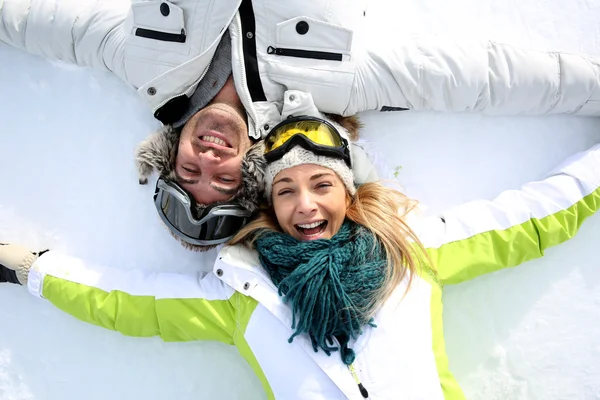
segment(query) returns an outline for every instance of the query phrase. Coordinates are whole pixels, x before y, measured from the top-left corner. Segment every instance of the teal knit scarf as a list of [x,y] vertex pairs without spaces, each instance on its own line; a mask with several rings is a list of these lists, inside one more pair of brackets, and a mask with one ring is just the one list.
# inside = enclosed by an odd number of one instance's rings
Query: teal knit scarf
[[[362,332],[362,328],[367,324],[374,326],[370,317],[375,297],[384,282],[387,264],[385,249],[369,230],[347,219],[337,234],[328,240],[300,241],[284,233],[270,232],[264,234],[257,239],[256,246],[262,265],[278,289],[279,294],[292,310],[292,329],[296,330],[288,340],[291,344],[295,336],[305,333],[309,335],[315,353],[320,347],[328,356],[334,351],[340,351],[340,356],[346,365],[352,364],[356,354],[347,346],[350,338],[356,339]],[[340,347],[335,346],[334,337],[339,341]]]

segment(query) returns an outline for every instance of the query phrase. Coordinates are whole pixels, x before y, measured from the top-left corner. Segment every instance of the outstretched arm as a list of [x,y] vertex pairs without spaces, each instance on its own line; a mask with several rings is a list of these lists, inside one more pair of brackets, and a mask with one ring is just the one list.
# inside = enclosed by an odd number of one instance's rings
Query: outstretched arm
[[357,70],[350,104],[343,114],[350,115],[365,110],[383,110],[396,107],[414,110],[455,111],[475,111],[490,114],[527,114],[531,115],[569,113],[581,115],[600,115],[600,57],[547,51],[534,51],[494,42],[457,42],[441,38],[401,37],[390,46],[388,41],[370,41],[362,52],[357,52]]
[[114,0],[93,1],[89,0],[0,0],[0,41],[46,58],[63,60],[78,65],[110,70],[123,79],[126,77],[122,54],[125,41],[130,32],[126,22],[131,10],[130,1]]
[[235,325],[234,297],[239,294],[221,282],[214,274],[210,273],[203,278],[198,274],[189,275],[170,273],[156,273],[136,270],[126,271],[94,265],[50,250],[39,257],[26,249],[13,245],[0,245],[0,262],[2,273],[12,283],[17,276],[19,283],[27,285],[30,292],[37,297],[45,298],[57,307],[83,321],[120,332],[125,335],[142,337],[159,336],[166,341],[215,340],[231,344]]
[[417,230],[438,271],[440,281],[445,284],[459,283],[486,273],[517,265],[526,261],[543,256],[545,250],[573,237],[585,219],[594,214],[600,207],[600,144],[586,151],[572,156],[542,181],[526,184],[519,190],[506,191],[493,201],[473,201],[450,210],[435,218],[428,218]]

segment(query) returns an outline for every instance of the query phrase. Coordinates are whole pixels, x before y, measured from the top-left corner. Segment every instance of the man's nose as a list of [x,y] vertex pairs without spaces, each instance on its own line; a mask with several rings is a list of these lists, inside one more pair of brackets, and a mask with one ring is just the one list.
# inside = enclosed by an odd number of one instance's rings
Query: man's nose
[[208,151],[200,151],[198,155],[200,162],[201,165],[206,167],[207,166],[213,166],[219,164],[221,160],[221,157],[215,152],[210,149],[206,150]]

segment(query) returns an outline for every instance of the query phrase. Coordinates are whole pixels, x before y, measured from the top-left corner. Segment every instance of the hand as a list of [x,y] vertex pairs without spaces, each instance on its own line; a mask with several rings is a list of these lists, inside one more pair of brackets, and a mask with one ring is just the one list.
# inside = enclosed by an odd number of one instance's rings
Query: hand
[[37,253],[33,252],[22,246],[14,244],[0,244],[0,282],[8,282],[26,285],[30,267],[44,251]]

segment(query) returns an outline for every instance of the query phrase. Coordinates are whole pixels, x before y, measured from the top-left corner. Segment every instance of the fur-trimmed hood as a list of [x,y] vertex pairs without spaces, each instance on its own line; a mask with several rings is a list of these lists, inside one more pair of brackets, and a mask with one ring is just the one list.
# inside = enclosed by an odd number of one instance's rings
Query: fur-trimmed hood
[[[181,130],[168,125],[154,132],[137,147],[135,160],[139,176],[138,178],[139,184],[144,185],[148,183],[148,178],[155,172],[164,179],[172,181],[176,180],[175,173],[175,163]],[[264,182],[265,160],[263,155],[264,151],[264,143],[260,141],[249,149],[242,160],[241,169],[242,183],[238,191],[230,201],[235,202],[245,209],[253,213],[257,210],[264,192]],[[188,243],[177,236],[173,235],[186,249],[197,251],[206,251],[217,246],[201,246]],[[197,204],[197,212],[201,214],[206,205]]]
[[155,170],[159,176],[164,178],[175,179],[174,172],[175,161],[181,130],[173,128],[171,125],[166,125],[156,131],[140,143],[136,151],[136,155],[135,160],[138,172],[139,180],[139,184],[144,185],[148,183],[148,179]]

